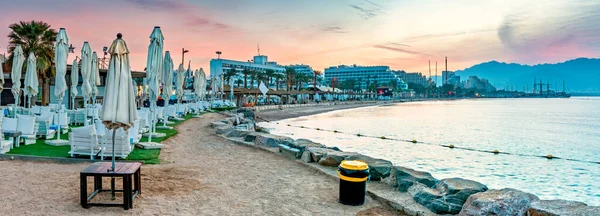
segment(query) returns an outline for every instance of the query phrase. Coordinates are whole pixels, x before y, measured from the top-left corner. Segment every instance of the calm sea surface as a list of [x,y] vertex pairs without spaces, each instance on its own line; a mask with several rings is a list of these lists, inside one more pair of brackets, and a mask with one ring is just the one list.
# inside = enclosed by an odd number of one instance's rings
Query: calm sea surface
[[[432,173],[437,178],[461,177],[478,181],[496,189],[510,187],[532,193],[543,199],[564,199],[582,201],[590,205],[600,206],[600,164],[560,159],[550,160],[533,156],[544,156],[550,154],[556,157],[596,162],[600,162],[600,97],[574,97],[569,99],[487,99],[423,102],[416,102],[338,111],[279,121],[281,124],[269,123],[260,123],[264,127],[269,128],[273,134],[285,135],[294,138],[305,138],[331,146],[336,146],[345,151],[355,152],[392,161],[394,164]],[[509,154],[495,154],[438,146],[451,144],[458,147],[489,151],[498,150]],[[406,140],[419,140],[417,144],[406,142],[367,137],[356,137],[357,133],[368,136],[392,138]],[[289,125],[340,131],[344,133],[337,133],[286,126]]]

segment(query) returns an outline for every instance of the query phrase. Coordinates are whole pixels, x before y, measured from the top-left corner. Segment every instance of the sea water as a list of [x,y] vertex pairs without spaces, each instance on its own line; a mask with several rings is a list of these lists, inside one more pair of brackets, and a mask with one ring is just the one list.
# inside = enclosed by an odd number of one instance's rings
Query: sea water
[[[535,194],[542,199],[563,199],[581,201],[591,205],[600,206],[600,97],[573,97],[568,99],[473,99],[445,101],[413,102],[336,111],[275,122],[259,124],[275,134],[289,136],[293,138],[306,138],[330,146],[336,146],[345,151],[355,152],[392,161],[396,165],[432,173],[438,179],[458,177],[474,180],[486,184],[490,189],[514,188]],[[542,156],[550,155],[563,159],[547,159]],[[485,152],[495,150],[506,154],[496,154]],[[405,141],[381,139],[381,136]],[[453,145],[457,148],[451,149],[441,145]],[[341,133],[333,133],[334,129]],[[417,143],[409,142],[416,139]],[[359,138],[356,134],[364,135]]]

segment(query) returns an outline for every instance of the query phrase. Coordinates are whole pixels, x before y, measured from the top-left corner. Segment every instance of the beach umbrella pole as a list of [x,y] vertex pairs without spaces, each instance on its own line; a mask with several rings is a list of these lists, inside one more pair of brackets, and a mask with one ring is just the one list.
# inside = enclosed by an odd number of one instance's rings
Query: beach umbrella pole
[[[115,154],[114,147],[115,149],[116,132],[117,128],[114,128],[113,130],[112,143],[112,155],[111,164],[111,168],[110,172],[113,172],[114,174],[115,168]],[[111,177],[111,200],[115,200],[115,178],[113,177]]]

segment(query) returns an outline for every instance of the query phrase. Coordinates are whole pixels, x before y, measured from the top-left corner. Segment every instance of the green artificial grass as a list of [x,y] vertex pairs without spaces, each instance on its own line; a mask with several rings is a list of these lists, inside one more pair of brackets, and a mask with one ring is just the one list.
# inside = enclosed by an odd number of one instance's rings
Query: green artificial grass
[[[53,146],[45,144],[46,140],[44,139],[37,139],[35,144],[29,145],[21,145],[10,150],[7,154],[36,156],[53,157],[64,158],[70,158],[70,145],[62,146]],[[125,160],[144,161],[145,164],[160,164],[160,149],[145,149],[135,148]],[[157,129],[156,133],[164,133],[167,135],[160,138],[153,138],[151,141],[159,143],[179,133],[174,129]],[[168,124],[168,126],[176,126],[192,118],[193,114],[189,114],[184,116],[182,121],[176,121],[172,124]],[[68,140],[68,134],[61,134],[61,139]],[[140,142],[146,142],[149,140],[145,137],[142,137]],[[82,127],[80,126],[71,126],[71,128]],[[80,158],[89,158],[89,156],[83,156]],[[156,125],[162,125],[161,123]],[[200,114],[204,114],[205,112]]]

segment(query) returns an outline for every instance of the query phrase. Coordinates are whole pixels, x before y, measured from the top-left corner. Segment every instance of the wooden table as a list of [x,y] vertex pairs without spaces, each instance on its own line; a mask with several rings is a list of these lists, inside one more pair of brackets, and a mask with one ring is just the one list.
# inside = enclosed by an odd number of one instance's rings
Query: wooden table
[[[89,208],[89,206],[123,206],[125,210],[133,208],[133,200],[137,195],[141,193],[141,175],[140,168],[142,164],[138,162],[128,163],[115,163],[115,171],[107,171],[111,169],[111,162],[97,162],[80,172],[80,201],[83,208]],[[102,192],[111,192],[114,187],[114,177],[119,177],[123,179],[123,188],[120,190],[114,190],[114,191],[123,193],[123,203],[89,203],[90,200],[96,195]],[[87,187],[87,178],[91,176],[94,177],[94,190],[90,196],[88,196]],[[102,187],[102,177],[111,177],[111,189],[104,189]]]
[[19,136],[23,135],[22,134],[22,132],[18,131],[3,131],[4,137],[11,137],[13,140],[13,142],[10,148],[12,149],[14,146],[19,147]]

